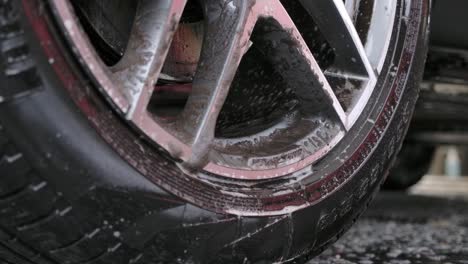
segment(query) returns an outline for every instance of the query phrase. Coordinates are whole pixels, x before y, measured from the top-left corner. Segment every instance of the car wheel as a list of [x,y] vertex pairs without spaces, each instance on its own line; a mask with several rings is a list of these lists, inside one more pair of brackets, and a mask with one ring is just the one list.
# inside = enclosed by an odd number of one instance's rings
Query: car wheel
[[407,143],[409,144],[404,144],[402,149],[398,155],[397,159],[386,180],[383,186],[384,189],[391,190],[399,190],[401,191],[406,190],[418,183],[429,170],[435,151],[435,147],[431,145],[427,145],[414,143]]
[[379,0],[367,1],[339,0],[289,1],[271,0],[131,1],[5,0],[0,3],[0,57],[1,63],[0,144],[0,260],[24,263],[243,263],[302,262],[316,255],[343,234],[364,210],[382,182],[401,144],[414,108],[426,53],[429,3],[425,0]]

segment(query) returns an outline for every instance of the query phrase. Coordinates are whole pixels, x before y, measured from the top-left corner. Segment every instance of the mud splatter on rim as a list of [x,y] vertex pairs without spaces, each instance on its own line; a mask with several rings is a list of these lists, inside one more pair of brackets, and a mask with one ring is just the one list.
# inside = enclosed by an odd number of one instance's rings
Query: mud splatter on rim
[[[160,85],[161,81],[168,80],[165,69],[173,54],[175,45],[184,46],[188,40],[177,37],[187,2],[183,0],[163,1],[139,1],[127,47],[119,61],[114,65],[109,66],[103,61],[82,25],[71,2],[62,0],[51,0],[53,8],[76,54],[108,100],[113,109],[123,116],[134,128],[153,142],[167,150],[172,156],[182,161],[179,166],[189,173],[204,171],[229,178],[255,180],[279,177],[302,170],[327,155],[356,123],[365,107],[369,103],[387,55],[397,8],[397,1],[346,1],[336,0],[298,1],[313,21],[316,29],[326,41],[322,44],[331,48],[333,58],[324,68],[305,33],[303,24],[287,1],[274,0],[222,1],[200,0],[200,6],[203,11],[203,34],[198,52],[197,66],[188,81],[184,79],[184,87],[189,86],[187,100],[180,112],[169,119],[161,117],[150,110],[159,89],[177,90],[182,85]],[[265,59],[286,82],[294,95],[293,106],[265,126],[250,133],[234,133],[237,137],[216,134],[218,120],[230,93],[231,85],[237,77],[240,66],[253,49],[262,50]],[[247,122],[239,129],[245,129],[251,122]],[[253,83],[249,89],[255,89]]]

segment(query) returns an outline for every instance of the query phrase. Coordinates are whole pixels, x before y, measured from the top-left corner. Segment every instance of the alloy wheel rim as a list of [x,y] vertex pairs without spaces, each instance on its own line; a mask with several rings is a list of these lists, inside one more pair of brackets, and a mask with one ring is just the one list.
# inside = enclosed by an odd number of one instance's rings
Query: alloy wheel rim
[[[51,0],[56,14],[59,19],[76,54],[82,59],[83,65],[94,79],[114,110],[123,116],[134,128],[180,161],[180,167],[189,174],[197,174],[204,171],[231,178],[253,180],[279,177],[302,170],[322,158],[341,141],[353,127],[370,100],[385,59],[392,33],[397,1],[348,1],[336,0],[298,1],[312,18],[334,52],[335,58],[331,66],[326,69],[321,67],[283,1],[276,0],[200,1],[204,14],[204,33],[197,68],[190,85],[190,95],[181,113],[169,122],[158,117],[148,111],[156,85],[161,77],[164,66],[187,2],[183,0],[161,1],[139,0],[134,23],[127,48],[122,58],[114,66],[107,66],[100,58],[80,23],[70,2],[61,0]],[[240,137],[216,137],[217,121],[229,94],[229,90],[243,58],[252,47],[269,51],[266,57],[277,67],[276,71],[290,82],[298,103],[295,109],[281,116],[276,123],[261,131]],[[371,5],[371,16],[364,35],[356,26],[362,2]],[[338,85],[344,82],[344,90],[354,90],[346,106],[336,93]],[[274,147],[272,142],[287,142],[279,147]]]

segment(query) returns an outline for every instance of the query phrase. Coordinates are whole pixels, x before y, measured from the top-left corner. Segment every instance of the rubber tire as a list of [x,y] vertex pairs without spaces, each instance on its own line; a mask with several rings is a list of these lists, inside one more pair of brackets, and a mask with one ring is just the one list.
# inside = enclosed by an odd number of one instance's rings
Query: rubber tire
[[302,263],[321,252],[343,234],[366,208],[377,191],[404,137],[416,100],[426,54],[429,5],[425,0],[405,0],[408,7],[411,2],[419,15],[409,15],[408,25],[415,34],[406,40],[416,47],[412,56],[413,63],[405,80],[398,87],[402,92],[397,108],[373,153],[347,183],[316,204],[290,214],[268,217],[242,217],[211,212],[188,203],[158,187],[140,174],[120,157],[96,132],[62,86],[40,44],[47,45],[37,39],[25,17],[23,6],[36,0],[5,0],[0,3],[0,38],[1,54],[0,77],[2,102],[0,106],[0,156],[0,261],[19,264],[30,263],[50,264],[77,263],[262,263],[282,262]]
[[398,155],[397,159],[386,180],[383,186],[385,190],[405,191],[419,182],[429,170],[435,151],[435,147],[430,145],[416,144],[404,144],[402,149]]

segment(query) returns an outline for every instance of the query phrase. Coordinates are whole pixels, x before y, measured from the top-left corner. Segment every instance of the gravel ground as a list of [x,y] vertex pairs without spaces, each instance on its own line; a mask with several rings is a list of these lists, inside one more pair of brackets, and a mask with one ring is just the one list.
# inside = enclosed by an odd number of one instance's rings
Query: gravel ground
[[328,250],[308,264],[346,264],[350,263],[367,264],[379,263],[398,264],[408,264],[417,263],[426,264],[439,263],[468,264],[468,198],[447,198],[424,196],[389,193],[381,193],[366,213],[347,234]]

